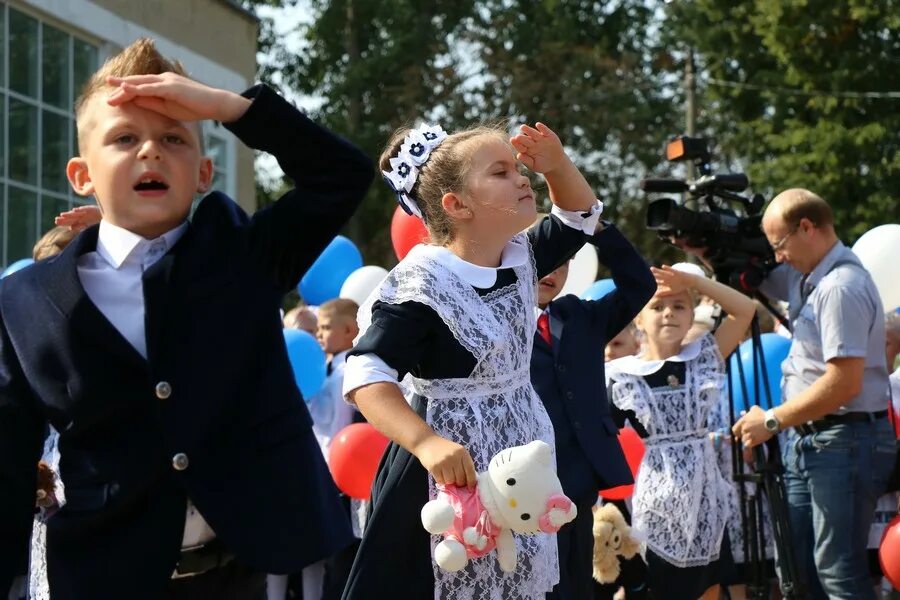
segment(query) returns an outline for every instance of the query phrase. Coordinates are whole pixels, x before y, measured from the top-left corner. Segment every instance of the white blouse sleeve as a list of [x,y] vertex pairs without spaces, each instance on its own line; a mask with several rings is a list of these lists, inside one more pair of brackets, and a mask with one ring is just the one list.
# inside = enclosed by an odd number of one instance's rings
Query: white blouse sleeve
[[581,230],[588,235],[593,235],[599,221],[603,208],[603,203],[597,199],[595,204],[587,212],[571,211],[563,210],[554,205],[551,210],[551,214],[555,216],[565,225],[574,229]]
[[348,357],[344,366],[343,393],[344,399],[350,402],[347,397],[349,393],[359,388],[373,383],[386,382],[398,385],[398,371],[387,365],[383,360],[373,353],[354,355]]

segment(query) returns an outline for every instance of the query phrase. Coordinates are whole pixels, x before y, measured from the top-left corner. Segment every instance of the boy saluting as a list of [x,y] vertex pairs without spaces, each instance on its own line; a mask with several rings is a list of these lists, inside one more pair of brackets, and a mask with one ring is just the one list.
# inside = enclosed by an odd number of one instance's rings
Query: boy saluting
[[[202,85],[186,77],[180,65],[164,59],[145,38],[122,51],[93,75],[76,104],[80,156],[70,159],[66,173],[76,194],[96,197],[104,219],[85,230],[59,255],[4,279],[0,285],[0,597],[27,555],[35,492],[36,466],[47,421],[59,431],[60,473],[66,488],[66,505],[47,521],[46,563],[53,600],[69,598],[252,597],[263,592],[264,572],[294,572],[345,547],[353,538],[311,427],[311,420],[294,382],[284,345],[278,311],[283,293],[291,289],[356,208],[372,180],[372,164],[359,150],[308,120],[270,89],[259,85],[240,95]],[[272,206],[248,218],[232,200],[217,191],[207,194],[188,223],[193,196],[208,191],[214,168],[204,154],[199,120],[217,119],[251,148],[271,152],[296,186]]]

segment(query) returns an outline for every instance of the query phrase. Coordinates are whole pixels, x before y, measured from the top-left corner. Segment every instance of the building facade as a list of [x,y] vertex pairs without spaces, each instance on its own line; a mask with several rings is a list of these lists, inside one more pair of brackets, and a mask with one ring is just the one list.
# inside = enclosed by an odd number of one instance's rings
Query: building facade
[[[82,198],[72,193],[64,172],[68,159],[78,153],[73,105],[83,83],[104,60],[139,37],[153,37],[163,55],[180,60],[194,79],[215,86],[240,92],[254,82],[256,68],[257,21],[252,15],[227,0],[0,0],[0,266],[30,256],[35,241],[53,225],[53,216],[73,206],[94,202],[89,198]],[[215,163],[214,187],[234,197],[249,213],[255,209],[253,154],[220,125],[205,122],[207,152]]]

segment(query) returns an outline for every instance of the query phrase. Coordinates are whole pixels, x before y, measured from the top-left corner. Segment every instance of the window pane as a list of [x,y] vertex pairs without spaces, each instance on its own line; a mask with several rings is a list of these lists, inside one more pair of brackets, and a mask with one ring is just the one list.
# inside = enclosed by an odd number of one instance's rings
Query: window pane
[[9,9],[9,84],[11,89],[32,97],[37,97],[38,69],[37,59],[38,53],[38,42],[37,35],[38,25],[37,21],[17,11]]
[[9,186],[8,191],[8,235],[7,258],[9,263],[24,258],[28,258],[32,256],[33,247],[37,239],[37,196],[33,193]]
[[98,51],[96,47],[74,37],[73,44],[74,86],[72,104],[80,92],[82,87],[89,77],[98,68]]
[[208,134],[206,154],[212,159],[214,167],[214,172],[212,184],[212,189],[226,193],[230,193],[227,187],[228,178],[227,173],[229,165],[228,160],[227,143],[220,138]]
[[47,189],[63,193],[67,192],[69,186],[65,173],[66,164],[69,158],[68,151],[68,132],[70,119],[48,111],[42,111],[43,120],[42,127],[42,186]]
[[51,196],[43,195],[41,198],[41,221],[39,230],[42,236],[55,226],[54,219],[58,214],[69,209],[69,201],[66,199],[59,199]]
[[37,108],[21,101],[9,98],[9,144],[8,173],[10,178],[23,182],[37,185],[37,159],[38,155],[37,122],[38,113]]
[[[4,176],[5,172],[4,170],[6,154],[5,149],[5,139],[6,119],[4,109],[6,96],[0,93],[0,176]],[[2,248],[0,248],[0,259],[2,259]],[[2,204],[2,196],[0,196],[0,204]],[[0,7],[0,14],[2,14],[2,7]],[[0,234],[2,234],[2,228],[0,228]]]
[[62,32],[44,23],[42,37],[42,50],[43,102],[62,108],[69,108],[69,36]]
[[[6,11],[4,6],[0,4],[0,85],[5,85],[5,54],[6,50],[5,17]],[[0,261],[2,261],[2,247],[0,247]],[[0,229],[0,233],[2,233],[2,229]]]
[[8,238],[5,232],[5,212],[6,214],[4,199],[3,200],[6,188],[6,185],[0,185],[0,264],[4,265],[4,267],[10,263],[6,260],[5,247],[7,245],[5,242]]

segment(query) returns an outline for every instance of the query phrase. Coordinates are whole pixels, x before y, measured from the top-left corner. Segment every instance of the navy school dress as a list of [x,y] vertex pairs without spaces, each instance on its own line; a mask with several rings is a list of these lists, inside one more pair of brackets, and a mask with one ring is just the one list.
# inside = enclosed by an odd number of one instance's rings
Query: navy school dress
[[[428,502],[428,473],[413,455],[392,441],[385,452],[373,485],[366,529],[343,596],[344,600],[363,600],[384,595],[396,600],[433,598],[435,586],[432,565],[430,535],[423,528],[420,515],[422,507]],[[372,324],[349,355],[375,354],[398,373],[400,380],[408,373],[423,379],[467,378],[476,366],[476,360],[454,337],[434,310],[418,302],[406,302],[399,304],[375,303],[372,312]],[[536,270],[539,278],[553,271],[583,246],[586,238],[583,232],[565,225],[552,215],[527,233],[533,249]],[[512,269],[499,269],[495,285],[488,289],[474,288],[481,297],[517,282]],[[426,418],[427,398],[414,394],[410,405],[422,419]]]
[[[705,565],[683,568],[675,566],[659,557],[650,549],[646,549],[647,579],[648,587],[655,597],[661,597],[690,600],[700,597],[706,590],[715,585],[720,584],[725,586],[737,583],[736,569],[731,551],[731,547],[726,529],[722,539],[719,557],[717,560]],[[654,388],[665,386],[672,380],[685,381],[686,367],[684,362],[666,361],[656,372],[643,376],[649,387]],[[627,421],[643,439],[649,437],[648,432],[636,417],[634,411],[620,409],[611,404],[613,418],[621,429]]]

